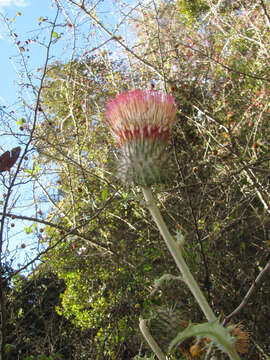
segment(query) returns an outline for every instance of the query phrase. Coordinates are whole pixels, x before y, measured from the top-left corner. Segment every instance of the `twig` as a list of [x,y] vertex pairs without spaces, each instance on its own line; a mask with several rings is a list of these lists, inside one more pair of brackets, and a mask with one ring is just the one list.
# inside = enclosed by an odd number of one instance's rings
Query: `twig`
[[91,14],[91,9],[90,11],[86,9],[83,3],[83,2],[80,4],[73,0],[69,0],[73,5],[77,6],[83,11],[108,35],[114,40],[123,48],[138,60],[154,71],[158,76],[162,78],[162,75],[158,69],[149,62],[138,55],[134,52],[127,46],[116,36],[103,25],[101,21],[99,21],[96,17]]
[[270,27],[270,17],[268,13],[265,5],[263,1],[264,0],[260,0],[261,5],[264,11],[264,13],[266,17],[266,18],[268,21],[268,27]]
[[268,356],[260,346],[252,339],[251,340],[255,346],[259,351],[265,358],[265,360],[270,360],[270,356]]
[[261,281],[263,277],[267,272],[270,268],[270,260],[259,274],[252,285],[248,291],[240,304],[232,313],[225,317],[225,318],[223,322],[223,326],[225,326],[233,316],[237,315],[243,308],[246,304],[253,293],[256,287]]

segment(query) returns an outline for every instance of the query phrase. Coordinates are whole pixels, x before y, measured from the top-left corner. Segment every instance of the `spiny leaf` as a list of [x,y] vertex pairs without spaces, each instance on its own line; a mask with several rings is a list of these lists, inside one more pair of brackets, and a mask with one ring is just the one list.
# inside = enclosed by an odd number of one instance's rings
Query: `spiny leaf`
[[221,325],[218,319],[216,321],[200,324],[194,324],[196,325],[191,324],[183,331],[178,334],[171,342],[169,346],[169,352],[181,344],[184,340],[191,337],[195,337],[199,340],[203,338],[211,338],[212,344],[216,345],[218,349],[238,359],[238,355],[235,349],[236,338],[231,335],[230,332],[233,327],[226,328]]
[[154,284],[154,289],[151,293],[152,296],[164,283],[171,281],[176,281],[183,280],[181,276],[177,276],[169,274],[163,274],[159,279],[155,279]]
[[189,323],[183,318],[182,312],[176,311],[172,308],[164,307],[155,308],[155,312],[149,323],[149,329],[153,337],[157,342],[164,353],[167,353],[169,346],[171,342]]

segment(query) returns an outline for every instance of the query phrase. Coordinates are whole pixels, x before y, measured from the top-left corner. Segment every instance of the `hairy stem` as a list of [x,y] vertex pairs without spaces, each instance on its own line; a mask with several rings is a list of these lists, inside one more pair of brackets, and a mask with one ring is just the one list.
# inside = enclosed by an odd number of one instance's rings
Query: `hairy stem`
[[208,321],[212,321],[216,320],[216,317],[199,287],[196,281],[190,271],[188,267],[176,242],[170,233],[162,217],[154,199],[150,189],[148,188],[143,188],[143,193],[149,210],[166,244],[178,267],[181,273],[183,279],[197,301],[201,309],[205,315]]
[[139,324],[139,325],[141,332],[152,350],[158,358],[160,360],[166,360],[166,356],[165,356],[160,348],[154,339],[151,335],[149,330],[147,326],[147,321],[143,319],[142,319]]
[[[162,217],[151,192],[150,188],[144,188],[142,189],[146,202],[147,206],[162,236],[181,273],[183,279],[188,287],[195,298],[201,309],[209,322],[217,319],[206,299],[189,269],[176,242],[170,233]],[[140,322],[140,328],[144,336],[154,352],[157,356],[157,354],[151,344],[153,339],[148,331],[144,331],[146,326],[144,322]],[[228,354],[231,360],[241,360],[235,349],[229,349]],[[165,357],[157,357],[160,359],[165,359]]]

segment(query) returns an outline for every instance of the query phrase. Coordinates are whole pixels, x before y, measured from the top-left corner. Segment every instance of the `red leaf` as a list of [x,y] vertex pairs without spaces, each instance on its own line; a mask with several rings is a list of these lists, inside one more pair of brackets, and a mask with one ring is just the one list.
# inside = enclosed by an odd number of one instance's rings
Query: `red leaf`
[[19,156],[21,149],[20,147],[15,147],[17,148],[14,148],[10,151],[6,151],[5,153],[0,156],[0,172],[6,171],[10,170],[17,160]]

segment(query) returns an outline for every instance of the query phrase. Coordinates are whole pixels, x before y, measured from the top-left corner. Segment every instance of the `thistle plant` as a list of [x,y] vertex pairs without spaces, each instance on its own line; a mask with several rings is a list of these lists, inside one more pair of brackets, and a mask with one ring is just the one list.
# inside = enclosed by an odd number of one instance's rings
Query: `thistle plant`
[[[188,287],[198,303],[208,322],[203,324],[191,324],[177,334],[173,335],[168,347],[171,351],[187,338],[195,337],[200,341],[205,338],[210,339],[209,346],[214,345],[229,355],[230,359],[240,359],[236,349],[237,338],[233,334],[232,327],[222,327],[189,269],[183,257],[181,247],[169,232],[150,189],[152,185],[165,181],[168,173],[168,154],[167,149],[176,117],[177,109],[173,96],[152,90],[133,90],[119,95],[114,99],[109,100],[106,110],[108,125],[122,155],[119,167],[119,174],[122,180],[142,187],[147,206],[180,272],[182,279]],[[140,325],[141,332],[158,358],[163,360],[167,358],[158,343],[158,339],[153,337],[148,328],[146,320],[141,320]]]
[[119,175],[123,181],[136,185],[140,185],[146,187],[165,181],[168,171],[168,154],[165,150],[171,133],[176,113],[176,108],[173,97],[169,94],[164,95],[152,90],[148,91],[135,90],[118,95],[115,99],[111,99],[107,105],[107,117],[113,137],[120,148],[122,155],[119,166]]

